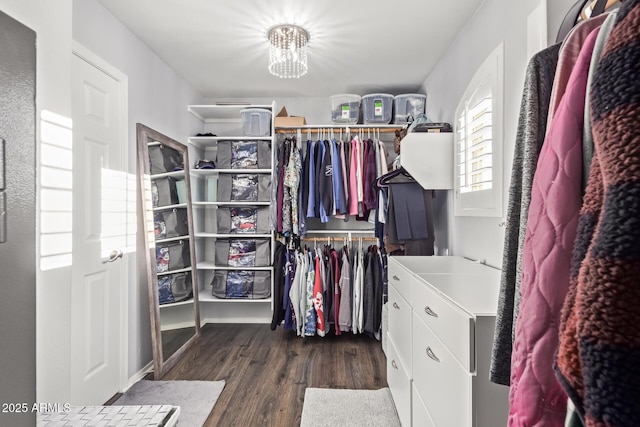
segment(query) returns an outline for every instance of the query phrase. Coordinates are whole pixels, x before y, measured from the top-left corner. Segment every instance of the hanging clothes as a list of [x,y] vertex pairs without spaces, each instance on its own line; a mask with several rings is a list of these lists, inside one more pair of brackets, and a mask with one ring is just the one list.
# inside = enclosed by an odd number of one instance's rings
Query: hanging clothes
[[572,280],[563,311],[557,365],[560,382],[574,402],[577,411],[587,426],[640,426],[640,409],[638,402],[640,331],[638,324],[640,257],[640,190],[640,82],[631,70],[637,71],[640,55],[640,0],[627,0],[621,5],[597,66],[591,88],[591,118],[595,151],[582,210],[573,260],[579,265],[577,280]]
[[[584,129],[583,134],[583,164],[582,185],[584,191],[587,184],[591,162],[594,152],[594,146],[591,123],[590,91],[587,91],[585,99]],[[595,78],[598,62],[604,48],[604,45],[614,25],[617,15],[618,10],[614,9],[609,15],[602,25],[595,44],[590,66],[587,86],[591,87]]]
[[341,265],[339,284],[341,293],[340,294],[339,325],[341,331],[351,331],[352,327],[352,318],[351,314],[352,302],[351,271],[350,263],[346,246],[342,250],[341,256],[342,260],[342,267]]
[[293,281],[295,265],[295,253],[289,251],[285,251],[285,283],[283,301],[283,305],[285,309],[284,329],[294,331],[296,330],[295,316],[293,308],[293,303],[290,296]]
[[276,240],[275,245],[273,265],[274,283],[274,292],[273,294],[274,306],[270,328],[274,330],[282,323],[286,316],[284,294],[285,290],[285,275],[286,249],[285,245]]
[[340,335],[341,333],[339,314],[340,314],[341,291],[340,282],[340,276],[341,270],[339,264],[339,259],[338,254],[332,247],[329,253],[330,257],[330,261],[332,269],[332,274],[331,281],[333,288],[333,321],[336,335]]
[[[316,256],[315,259],[314,285],[313,292],[314,296],[313,301],[316,312],[317,324],[317,334],[323,338],[326,334],[327,330],[325,321],[324,310],[324,301],[322,285],[321,268],[320,258]],[[313,256],[312,252],[309,256]]]
[[329,245],[311,250],[301,249],[279,249],[284,265],[282,269],[284,283],[274,283],[275,288],[281,287],[284,291],[283,306],[285,329],[295,331],[297,336],[306,337],[317,335],[322,337],[327,335],[333,325],[335,335],[342,335],[348,332],[355,334],[366,333],[380,340],[381,318],[383,295],[382,261],[384,257],[375,244],[363,249],[361,244],[350,248],[344,247],[338,250]]
[[566,90],[552,121],[540,154],[533,182],[523,254],[523,272],[521,290],[522,297],[516,324],[511,371],[509,426],[531,425],[560,426],[564,424],[567,396],[557,381],[551,363],[558,346],[557,326],[560,320],[560,312],[567,293],[569,279],[570,261],[577,229],[578,214],[581,206],[582,154],[582,138],[584,114],[584,104],[590,60],[599,28],[595,28],[586,39],[569,79]]
[[549,103],[560,47],[560,43],[540,51],[532,57],[527,68],[516,137],[511,178],[510,182],[501,274],[501,279],[490,372],[490,380],[496,384],[509,385],[511,373],[511,358],[519,298],[522,269],[522,256],[531,192],[531,188],[540,150],[546,133]]
[[331,141],[331,160],[332,184],[334,200],[334,216],[337,214],[341,215],[346,213],[347,211],[344,192],[342,172],[343,168],[341,162],[340,150],[338,146],[338,142],[333,138]]
[[[288,162],[285,168],[285,174],[283,182],[286,191],[289,195],[288,199],[290,204],[290,209],[288,214],[283,217],[283,230],[286,236],[286,230],[290,228],[285,226],[285,217],[289,218],[291,234],[299,235],[299,214],[298,207],[299,195],[298,188],[300,184],[300,178],[302,170],[302,160],[300,150],[295,139],[289,142],[290,146]],[[283,209],[288,209],[286,202]]]
[[368,212],[376,209],[376,201],[377,201],[374,188],[372,184],[375,180],[377,176],[375,147],[372,139],[367,139],[365,146],[365,151],[363,157],[364,170],[363,177],[363,206],[364,210],[363,217],[368,219]]
[[552,120],[556,110],[565,92],[570,75],[575,65],[585,40],[594,29],[600,27],[606,18],[607,14],[601,14],[589,19],[582,21],[573,27],[562,44],[559,55],[558,64],[555,74],[550,101],[548,117],[548,123]]

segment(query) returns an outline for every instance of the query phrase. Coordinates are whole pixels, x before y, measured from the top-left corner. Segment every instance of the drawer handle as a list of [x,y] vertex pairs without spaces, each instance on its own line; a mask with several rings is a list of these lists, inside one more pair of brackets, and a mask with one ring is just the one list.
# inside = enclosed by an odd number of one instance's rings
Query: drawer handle
[[395,303],[394,301],[393,306],[395,309],[400,309],[400,308],[396,302]]
[[429,306],[425,306],[424,310],[426,314],[436,318],[440,317],[438,315],[438,314],[433,311]]
[[428,347],[426,348],[426,352],[428,356],[428,357],[437,362],[440,362],[440,359],[438,358],[430,347]]
[[393,368],[397,370],[398,368],[397,364],[395,360],[392,360],[391,364]]
[[392,276],[394,280],[399,281],[401,280],[395,275],[394,275]]

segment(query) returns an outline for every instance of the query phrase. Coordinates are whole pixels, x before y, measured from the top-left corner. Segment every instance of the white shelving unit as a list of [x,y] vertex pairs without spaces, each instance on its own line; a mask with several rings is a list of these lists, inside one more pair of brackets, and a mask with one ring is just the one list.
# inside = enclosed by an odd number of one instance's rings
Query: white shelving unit
[[[273,261],[275,240],[273,232],[254,234],[244,233],[232,234],[219,232],[217,228],[216,211],[221,208],[234,207],[269,207],[269,201],[217,201],[217,182],[224,174],[251,174],[268,175],[271,181],[273,173],[273,162],[270,169],[199,169],[191,168],[191,185],[197,259],[195,276],[197,276],[201,323],[267,323],[271,321],[273,306]],[[275,140],[274,123],[275,103],[270,104],[244,105],[190,105],[187,110],[201,120],[203,125],[201,134],[212,134],[216,136],[191,136],[188,141],[190,159],[194,165],[200,159],[216,161],[218,145],[222,141],[269,141],[270,149],[270,160],[274,159]],[[211,282],[216,271],[266,271],[270,273],[270,297],[262,299],[247,299],[219,298],[212,295]],[[219,239],[235,239],[268,240],[270,245],[269,266],[261,267],[233,267],[226,265],[215,265],[215,242]],[[269,136],[243,136],[241,109],[259,108],[272,111]],[[209,188],[213,184],[216,188]]]

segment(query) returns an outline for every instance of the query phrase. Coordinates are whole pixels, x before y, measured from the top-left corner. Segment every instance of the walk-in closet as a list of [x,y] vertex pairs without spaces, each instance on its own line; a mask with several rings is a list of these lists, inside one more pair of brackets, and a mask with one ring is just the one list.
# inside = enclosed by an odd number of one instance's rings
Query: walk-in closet
[[383,2],[218,0],[0,0],[0,285],[0,379],[0,426],[199,426],[563,427],[640,425],[639,328],[640,226],[640,0],[488,0]]

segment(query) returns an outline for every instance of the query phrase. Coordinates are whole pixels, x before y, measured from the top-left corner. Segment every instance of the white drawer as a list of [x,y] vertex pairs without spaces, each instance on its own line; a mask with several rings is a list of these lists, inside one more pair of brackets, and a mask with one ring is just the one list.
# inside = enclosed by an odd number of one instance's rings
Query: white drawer
[[412,314],[411,307],[399,293],[394,286],[389,286],[388,301],[387,305],[389,318],[388,335],[394,342],[399,356],[406,367],[411,368],[411,318]]
[[393,257],[389,257],[388,266],[388,280],[389,284],[393,285],[407,301],[411,301],[411,287],[414,279],[413,275],[397,262]]
[[412,384],[412,425],[418,427],[436,427],[436,425],[433,421],[427,409],[426,405],[419,394],[414,384]]
[[416,280],[413,288],[412,301],[413,310],[423,322],[429,326],[432,330],[464,367],[469,372],[475,372],[474,323],[473,317],[453,304],[420,280]]
[[436,425],[461,427],[471,426],[472,377],[458,362],[424,322],[414,313],[413,320],[413,381]]
[[391,337],[388,337],[388,344],[387,349],[388,353],[387,362],[387,380],[400,421],[403,426],[407,427],[411,426],[411,384],[410,377],[401,360],[399,359],[395,345]]

